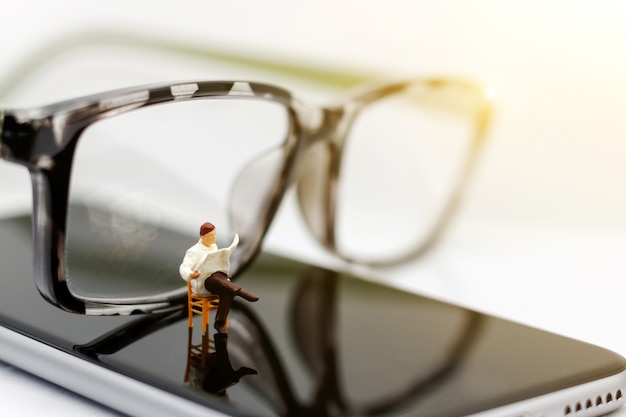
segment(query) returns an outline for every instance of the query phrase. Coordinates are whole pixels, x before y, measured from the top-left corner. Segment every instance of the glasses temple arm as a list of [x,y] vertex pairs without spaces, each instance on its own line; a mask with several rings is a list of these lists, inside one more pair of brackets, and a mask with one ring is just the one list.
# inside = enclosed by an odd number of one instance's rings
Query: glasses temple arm
[[313,68],[307,65],[298,65],[290,64],[277,60],[272,60],[240,55],[228,52],[152,37],[115,31],[89,31],[82,33],[74,34],[49,43],[38,49],[14,67],[0,82],[0,97],[5,97],[21,85],[34,72],[60,55],[69,51],[99,45],[107,46],[130,47],[163,52],[206,60],[218,60],[235,64],[266,70],[299,78],[304,80],[320,82],[334,87],[350,87],[361,83],[372,78],[373,74],[354,74],[346,72]]

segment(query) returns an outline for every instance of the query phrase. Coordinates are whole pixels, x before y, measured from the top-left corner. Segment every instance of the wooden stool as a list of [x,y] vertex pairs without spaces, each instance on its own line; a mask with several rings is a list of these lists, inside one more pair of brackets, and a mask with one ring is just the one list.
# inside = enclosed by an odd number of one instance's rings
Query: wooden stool
[[[208,328],[210,311],[218,308],[219,304],[219,296],[217,295],[201,296],[197,295],[192,292],[191,283],[187,281],[188,295],[188,324],[189,328],[193,328],[193,314],[202,314],[202,331],[207,334]],[[225,324],[228,328],[228,319]]]

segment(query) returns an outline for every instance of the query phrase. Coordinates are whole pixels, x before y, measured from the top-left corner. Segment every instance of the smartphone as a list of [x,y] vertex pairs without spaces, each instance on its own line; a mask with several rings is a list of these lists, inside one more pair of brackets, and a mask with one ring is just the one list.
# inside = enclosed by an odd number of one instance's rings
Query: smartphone
[[[195,313],[190,324],[187,306],[158,314],[108,317],[74,315],[51,306],[39,296],[33,282],[30,215],[0,219],[0,344],[0,359],[123,413],[135,416],[185,415],[190,416],[305,416],[536,417],[599,416],[621,407],[626,391],[626,362],[620,355],[596,346],[376,283],[354,276],[263,252],[236,282],[261,296],[257,303],[235,302],[230,310],[228,336],[216,334],[210,325],[205,333]],[[176,259],[181,259],[187,247],[180,247],[180,242],[196,242],[168,229],[166,241]],[[99,268],[106,263],[92,261]]]

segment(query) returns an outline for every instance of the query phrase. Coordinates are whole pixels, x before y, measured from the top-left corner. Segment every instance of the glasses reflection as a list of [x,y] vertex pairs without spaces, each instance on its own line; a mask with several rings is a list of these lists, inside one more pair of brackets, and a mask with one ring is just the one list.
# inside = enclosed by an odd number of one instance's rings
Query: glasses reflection
[[[375,287],[366,289],[347,285],[339,273],[322,268],[310,267],[293,275],[282,270],[283,279],[294,281],[287,301],[284,320],[273,321],[274,314],[260,314],[253,305],[235,300],[231,309],[228,334],[221,334],[204,325],[200,315],[193,315],[191,328],[188,309],[142,317],[89,343],[75,347],[76,351],[111,365],[116,363],[114,359],[135,345],[155,346],[162,337],[182,336],[186,332],[186,344],[180,343],[176,355],[182,382],[192,390],[209,394],[215,399],[245,410],[254,410],[255,415],[306,416],[354,416],[384,415],[406,411],[449,383],[481,334],[484,315],[460,309],[454,311],[448,320],[453,330],[443,329],[438,341],[432,341],[433,334],[423,334],[430,342],[423,344],[424,352],[420,353],[418,344],[412,354],[419,356],[423,354],[428,366],[383,372],[379,378],[355,383],[355,375],[364,370],[353,369],[355,355],[361,367],[365,364],[378,372],[386,366],[389,357],[403,356],[397,345],[406,345],[404,338],[421,338],[408,328],[394,339],[391,332],[380,327],[381,318],[350,320],[352,328],[346,329],[346,303],[352,297],[344,292],[353,288],[361,299],[364,295],[373,314],[382,311],[376,300]],[[158,372],[164,357],[157,355],[142,359],[142,366],[149,372]],[[345,333],[360,333],[357,337],[369,343],[356,350],[345,345]],[[261,270],[259,279],[272,281],[271,270]],[[441,351],[434,355],[428,352],[432,344]],[[209,321],[215,318],[213,308]],[[167,349],[157,349],[162,355]],[[387,298],[382,292],[378,297]],[[286,339],[280,336],[284,330]]]

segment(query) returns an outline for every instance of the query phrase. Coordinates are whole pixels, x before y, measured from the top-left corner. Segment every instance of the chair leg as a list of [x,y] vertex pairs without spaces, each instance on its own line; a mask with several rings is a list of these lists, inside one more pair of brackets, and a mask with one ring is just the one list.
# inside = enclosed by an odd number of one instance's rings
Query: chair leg
[[208,329],[209,316],[210,306],[208,299],[204,299],[202,305],[202,328],[204,333],[207,333]]
[[187,281],[188,293],[188,326],[189,328],[193,328],[193,313],[192,294],[191,283]]

